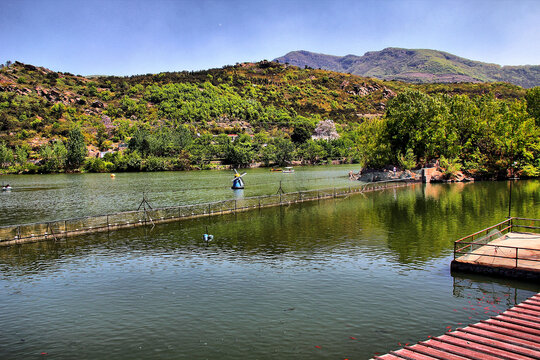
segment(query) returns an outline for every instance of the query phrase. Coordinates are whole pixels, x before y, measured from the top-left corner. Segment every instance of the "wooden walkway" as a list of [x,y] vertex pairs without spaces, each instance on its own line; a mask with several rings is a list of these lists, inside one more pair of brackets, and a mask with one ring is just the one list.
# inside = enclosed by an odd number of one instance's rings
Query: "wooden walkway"
[[381,356],[374,357],[374,359],[389,360],[398,360],[409,359],[428,360],[441,359],[456,360],[469,359],[484,360],[498,359],[521,360],[540,359],[540,292],[520,304],[513,307],[502,313],[487,320],[448,332],[444,335],[421,342]]

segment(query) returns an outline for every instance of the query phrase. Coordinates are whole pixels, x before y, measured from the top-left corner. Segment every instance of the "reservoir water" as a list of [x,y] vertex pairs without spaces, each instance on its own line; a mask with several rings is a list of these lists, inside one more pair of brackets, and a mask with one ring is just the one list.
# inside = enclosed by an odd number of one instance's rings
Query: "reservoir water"
[[[43,357],[65,359],[366,359],[445,332],[487,318],[540,291],[540,284],[449,273],[454,240],[504,219],[508,214],[509,182],[482,182],[469,184],[417,184],[407,187],[352,196],[159,225],[154,228],[138,228],[4,248],[0,248],[0,359],[25,359]],[[32,176],[12,176],[9,180],[15,191],[0,196],[0,211],[6,223],[30,222],[134,209],[140,201],[140,193],[146,190],[153,205],[162,206],[232,198],[229,172],[196,172],[186,173],[120,174],[113,181],[105,174]],[[274,174],[260,169],[247,172],[245,196],[275,193],[281,179],[285,191],[346,185],[348,168],[342,167],[301,168],[293,174]],[[540,180],[531,180],[512,183],[512,216],[540,218]],[[207,228],[215,240],[207,244],[201,239]]]

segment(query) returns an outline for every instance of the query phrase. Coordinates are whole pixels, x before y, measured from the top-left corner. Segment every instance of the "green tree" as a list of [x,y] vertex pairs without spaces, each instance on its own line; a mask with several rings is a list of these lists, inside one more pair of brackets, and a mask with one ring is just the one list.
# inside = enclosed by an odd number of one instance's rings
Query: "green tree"
[[277,149],[275,145],[271,144],[267,144],[267,146],[262,147],[261,152],[260,158],[263,163],[267,167],[271,164],[275,163],[276,159],[276,155]]
[[20,165],[24,165],[28,162],[27,161],[29,155],[29,151],[28,146],[17,146],[15,150],[16,160],[16,162]]
[[535,87],[527,90],[526,98],[527,104],[527,110],[530,115],[535,118],[536,124],[538,126],[540,126],[540,85]]
[[407,90],[389,101],[386,116],[386,128],[385,139],[390,145],[393,157],[400,153],[402,154],[410,148],[418,158],[428,157],[438,157],[441,150],[445,148],[446,144],[444,141],[448,134],[445,133],[446,128],[444,122],[447,117],[445,115],[447,111],[443,102],[419,91],[415,90]]
[[62,141],[58,140],[51,146],[47,145],[43,146],[40,151],[40,155],[42,159],[42,167],[44,171],[49,172],[59,171],[64,169],[67,157],[67,151]]
[[145,158],[150,152],[149,132],[145,128],[137,127],[133,135],[129,141],[128,147],[130,151],[138,151]]
[[231,144],[228,147],[225,154],[225,161],[230,164],[236,167],[249,167],[254,158],[254,153],[249,144],[236,141]]
[[275,141],[276,153],[276,162],[281,166],[288,165],[293,159],[295,154],[295,148],[293,143],[289,139],[285,138],[280,138]]
[[13,161],[14,160],[13,151],[9,148],[3,143],[0,143],[0,168],[4,168],[10,165]]
[[294,129],[291,135],[291,140],[296,144],[300,144],[304,143],[310,139],[315,128],[314,124],[313,124],[306,119],[298,119],[293,125]]
[[77,125],[70,130],[68,136],[66,148],[67,152],[66,161],[66,167],[71,170],[79,168],[83,163],[87,154],[87,150],[85,142],[84,137],[81,130]]
[[400,153],[398,156],[398,161],[401,167],[408,170],[413,169],[416,165],[416,158],[414,153],[412,149],[410,148],[406,150],[406,154],[404,155]]
[[200,144],[195,141],[188,149],[190,162],[194,165],[196,165],[203,169],[210,163],[211,159],[211,152],[209,147]]
[[302,157],[304,161],[308,162],[311,164],[315,164],[328,155],[323,146],[320,145],[318,141],[309,140],[300,146],[298,151],[300,156]]

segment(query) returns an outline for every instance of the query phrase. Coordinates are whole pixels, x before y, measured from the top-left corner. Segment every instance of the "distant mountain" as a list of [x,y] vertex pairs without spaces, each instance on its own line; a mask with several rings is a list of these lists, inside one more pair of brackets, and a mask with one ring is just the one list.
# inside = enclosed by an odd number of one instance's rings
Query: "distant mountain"
[[416,83],[441,82],[449,83],[458,82],[507,82],[527,88],[535,87],[540,85],[540,65],[508,66],[503,66],[471,60],[437,50],[421,49],[386,48],[381,51],[366,52],[363,56],[352,55],[340,56],[328,55],[306,51],[294,51],[274,60],[301,67],[317,68],[388,80],[398,80]]

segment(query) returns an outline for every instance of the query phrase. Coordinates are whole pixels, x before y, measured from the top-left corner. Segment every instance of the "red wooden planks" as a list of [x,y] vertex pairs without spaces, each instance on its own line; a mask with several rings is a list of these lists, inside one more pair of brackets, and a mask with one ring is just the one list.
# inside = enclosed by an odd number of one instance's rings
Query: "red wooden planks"
[[454,332],[442,336],[441,338],[446,338],[448,341],[460,346],[473,348],[491,355],[518,360],[524,360],[533,358],[540,354],[539,352],[529,348],[506,343],[502,341],[493,340],[488,338],[484,338],[479,336],[465,333]]
[[392,352],[393,354],[398,356],[402,359],[427,360],[436,360],[439,358],[431,356],[412,350],[412,348],[405,348],[396,352]]
[[534,316],[527,314],[515,312],[509,310],[501,314],[499,314],[500,317],[506,319],[506,321],[510,321],[510,319],[515,319],[512,321],[514,321],[521,324],[522,323],[522,321],[524,326],[528,326],[532,328],[540,329],[540,323],[537,322],[540,320],[540,317]]
[[[445,360],[462,360],[468,358],[437,349],[426,344],[426,342],[422,342],[415,345],[411,347],[407,348],[407,350],[412,351],[421,355],[428,356],[438,359]],[[403,349],[395,352],[399,354]]]
[[493,340],[498,340],[507,344],[511,345],[515,345],[526,348],[531,349],[535,349],[538,347],[538,343],[534,341],[525,340],[518,337],[508,335],[498,332],[491,331],[476,327],[468,326],[463,329],[458,329],[458,332],[467,334],[473,336],[477,336],[481,339],[485,339],[486,341]]
[[500,360],[500,358],[496,356],[493,356],[477,350],[473,348],[467,347],[458,346],[447,341],[441,336],[427,341],[426,344],[442,351],[445,351],[457,355],[462,356],[468,359],[485,360]]
[[524,304],[520,304],[511,309],[507,310],[509,311],[527,314],[533,316],[540,316],[540,309]]
[[520,360],[535,359],[540,360],[540,292],[530,298],[499,315],[440,336],[417,344],[413,346],[407,346],[397,351],[393,351],[389,354],[378,357],[376,359],[393,360],[402,359],[425,360],[431,359],[448,360],[474,359],[479,360],[498,360],[503,359]]
[[536,336],[526,333],[520,331],[516,329],[511,329],[507,327],[497,326],[497,324],[493,324],[485,322],[481,322],[476,324],[468,326],[490,331],[491,331],[510,336],[512,336],[529,341],[535,342],[540,344],[540,336]]
[[485,320],[489,323],[495,323],[499,326],[511,328],[520,331],[524,332],[529,333],[536,336],[540,336],[540,328],[536,327],[534,322],[529,320],[531,319],[520,317],[507,316],[504,314]]

